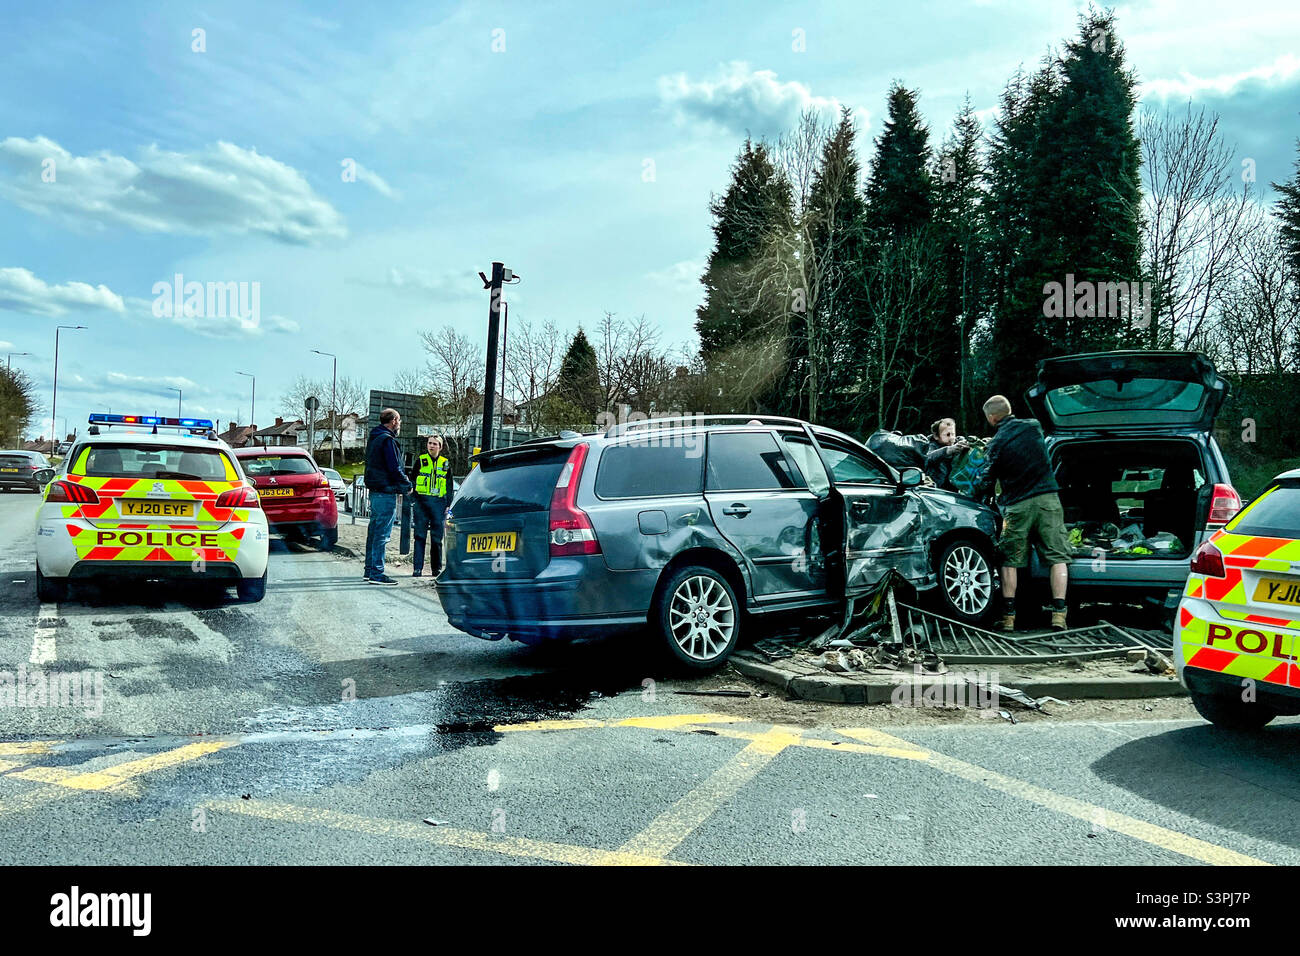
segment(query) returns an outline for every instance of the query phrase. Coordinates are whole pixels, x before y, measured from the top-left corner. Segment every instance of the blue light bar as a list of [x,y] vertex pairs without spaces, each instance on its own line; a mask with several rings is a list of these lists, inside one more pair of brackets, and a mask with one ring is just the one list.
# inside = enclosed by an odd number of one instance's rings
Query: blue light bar
[[173,418],[153,416],[127,415],[100,413],[92,413],[89,417],[89,424],[122,425],[137,425],[201,429],[213,429],[213,424],[212,420],[192,418]]

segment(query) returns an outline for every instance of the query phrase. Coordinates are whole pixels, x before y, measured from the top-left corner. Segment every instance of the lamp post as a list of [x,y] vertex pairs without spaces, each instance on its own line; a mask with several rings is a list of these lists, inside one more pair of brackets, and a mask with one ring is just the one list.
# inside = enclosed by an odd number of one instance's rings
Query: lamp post
[[16,355],[20,356],[24,356],[32,354],[29,352],[9,352],[7,360],[7,369],[12,367],[11,366],[12,357]]
[[334,451],[336,440],[336,417],[337,413],[336,396],[337,370],[337,356],[331,353],[313,349],[314,353],[333,358],[332,384],[330,418],[331,432],[330,461],[330,467],[334,468]]
[[178,395],[178,418],[182,418],[182,401],[183,393],[181,388],[172,386],[167,389],[177,391]]
[[[60,331],[65,329],[76,330],[85,329],[85,326],[57,325],[56,330],[56,343],[54,361],[54,373],[51,418],[51,426],[52,434],[57,428],[57,383],[58,369],[59,335]],[[52,451],[53,456],[58,454],[58,448],[61,443],[61,439],[53,438]]]
[[236,374],[248,377],[252,380],[252,392],[250,410],[250,426],[255,427],[255,384],[256,380],[254,374],[241,371],[237,371]]

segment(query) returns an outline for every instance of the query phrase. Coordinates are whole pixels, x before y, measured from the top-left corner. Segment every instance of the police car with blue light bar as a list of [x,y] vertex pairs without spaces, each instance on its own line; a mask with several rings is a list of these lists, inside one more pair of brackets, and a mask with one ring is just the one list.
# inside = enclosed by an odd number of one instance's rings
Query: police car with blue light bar
[[210,419],[96,413],[89,416],[88,435],[76,441],[57,472],[49,472],[36,522],[37,591],[40,601],[63,600],[72,581],[103,578],[182,579],[235,588],[243,601],[259,601],[265,593],[269,555],[268,524],[257,495],[231,449],[217,437]]

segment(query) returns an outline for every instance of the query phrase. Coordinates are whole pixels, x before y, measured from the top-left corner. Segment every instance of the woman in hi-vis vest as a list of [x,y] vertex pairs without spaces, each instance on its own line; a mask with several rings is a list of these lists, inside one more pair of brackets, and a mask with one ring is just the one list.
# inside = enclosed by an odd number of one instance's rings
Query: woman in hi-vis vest
[[428,437],[427,451],[419,456],[414,477],[413,519],[414,535],[413,577],[422,576],[425,557],[426,538],[430,536],[429,549],[431,577],[437,578],[443,568],[443,543],[445,512],[450,503],[450,480],[448,459],[441,454],[443,443],[438,435]]

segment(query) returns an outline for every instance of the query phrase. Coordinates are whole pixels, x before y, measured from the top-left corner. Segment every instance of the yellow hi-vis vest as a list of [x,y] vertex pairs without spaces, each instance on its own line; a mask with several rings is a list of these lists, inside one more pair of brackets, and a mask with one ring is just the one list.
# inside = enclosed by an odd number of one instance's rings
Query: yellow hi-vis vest
[[415,490],[417,494],[442,498],[446,497],[449,466],[448,458],[440,456],[435,460],[427,453],[421,453],[419,457],[419,468],[415,482]]

